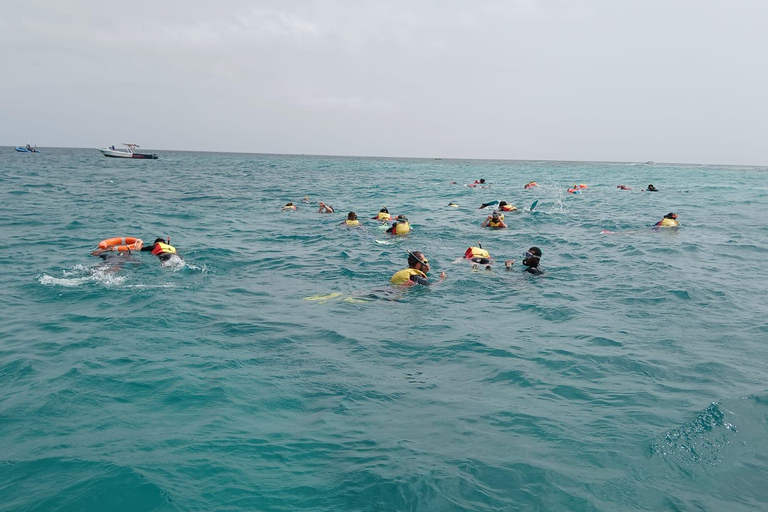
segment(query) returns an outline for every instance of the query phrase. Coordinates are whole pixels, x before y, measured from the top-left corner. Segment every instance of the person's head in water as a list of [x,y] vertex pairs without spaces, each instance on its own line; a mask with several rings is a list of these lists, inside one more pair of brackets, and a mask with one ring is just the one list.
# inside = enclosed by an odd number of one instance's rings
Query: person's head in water
[[654,184],[649,184],[647,188],[648,191],[654,191],[658,190],[652,185]]
[[492,215],[491,222],[495,223],[499,223],[501,222],[501,218],[499,214],[497,213],[495,213]]
[[420,271],[426,274],[429,270],[429,262],[427,258],[419,251],[408,251],[408,263],[409,267]]
[[347,219],[348,220],[352,221],[357,219],[357,216],[355,212],[349,212]]
[[396,217],[396,221],[402,223],[407,223],[408,221],[407,217],[406,216],[401,214]]
[[675,213],[671,212],[664,216],[664,218],[671,219],[677,219],[678,216]]
[[502,200],[503,201],[499,201],[499,205],[498,203],[499,208],[503,208],[503,207],[508,205],[508,203],[507,202]]
[[384,207],[380,209],[380,213],[389,213],[388,209],[385,207]]
[[537,247],[532,247],[524,254],[523,265],[524,265],[530,268],[538,268],[542,254],[542,251]]
[[165,239],[159,237],[154,240],[153,245],[159,243],[165,243]]

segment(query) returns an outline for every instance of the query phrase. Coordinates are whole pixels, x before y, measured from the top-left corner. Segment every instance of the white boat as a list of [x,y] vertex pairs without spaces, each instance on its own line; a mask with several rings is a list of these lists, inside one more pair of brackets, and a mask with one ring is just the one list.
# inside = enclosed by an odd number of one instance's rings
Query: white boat
[[115,148],[114,145],[109,148],[98,148],[101,153],[106,157],[121,158],[148,159],[156,159],[158,158],[157,154],[150,154],[136,153],[136,149],[140,147],[136,144],[130,143],[122,143],[128,150],[120,150]]

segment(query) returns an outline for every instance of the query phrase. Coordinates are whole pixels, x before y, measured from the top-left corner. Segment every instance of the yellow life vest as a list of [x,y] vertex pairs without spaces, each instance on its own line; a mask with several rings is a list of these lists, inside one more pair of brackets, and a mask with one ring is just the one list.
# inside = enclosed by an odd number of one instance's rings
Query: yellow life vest
[[351,220],[347,219],[345,222],[347,226],[359,226],[360,223],[359,220]]
[[388,213],[383,212],[379,212],[376,218],[379,220],[385,220],[387,221],[391,219],[391,215]]
[[407,234],[410,232],[410,228],[409,223],[402,223],[398,222],[394,227],[392,231],[393,234],[401,235],[403,234]]
[[495,228],[501,227],[501,222],[502,221],[498,222],[489,221],[488,226],[488,227]]
[[418,270],[411,268],[407,268],[396,273],[391,277],[390,282],[397,285],[403,284],[410,281],[410,276],[417,275],[422,277],[427,278],[426,274]]
[[505,205],[500,209],[503,211],[511,212],[512,211],[516,211],[517,209],[517,207],[510,205]]
[[677,227],[681,224],[675,219],[665,218],[657,225],[660,227]]
[[168,244],[160,242],[157,242],[152,252],[153,255],[162,254],[176,254],[176,248]]
[[469,247],[465,253],[465,259],[480,258],[490,258],[488,251],[478,247]]

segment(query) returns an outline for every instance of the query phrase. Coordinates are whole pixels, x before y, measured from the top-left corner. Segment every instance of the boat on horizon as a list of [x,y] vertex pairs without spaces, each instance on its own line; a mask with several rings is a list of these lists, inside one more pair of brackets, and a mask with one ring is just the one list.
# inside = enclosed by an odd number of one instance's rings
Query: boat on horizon
[[33,148],[30,144],[28,144],[24,147],[20,146],[16,146],[15,149],[17,152],[28,153],[41,153],[41,151],[37,149],[37,148],[36,144]]
[[120,158],[149,159],[157,159],[159,155],[155,154],[136,153],[136,149],[140,147],[133,143],[123,143],[127,150],[116,149],[114,145],[108,148],[97,148],[105,157]]

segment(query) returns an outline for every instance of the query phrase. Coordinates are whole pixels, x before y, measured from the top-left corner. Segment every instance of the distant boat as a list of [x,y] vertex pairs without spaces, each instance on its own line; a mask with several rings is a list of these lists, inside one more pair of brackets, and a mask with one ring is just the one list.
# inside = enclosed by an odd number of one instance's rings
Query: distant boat
[[644,162],[649,165],[655,164],[655,162],[653,161],[649,161],[651,160]]
[[26,147],[16,146],[15,149],[17,152],[28,153],[40,153],[42,152],[36,148],[38,147],[34,146],[33,148],[30,144],[27,144]]
[[122,143],[128,150],[119,150],[112,146],[109,148],[99,148],[99,150],[105,157],[122,158],[147,159],[158,159],[158,154],[150,154],[136,153],[135,150],[139,147],[137,144],[129,143]]

